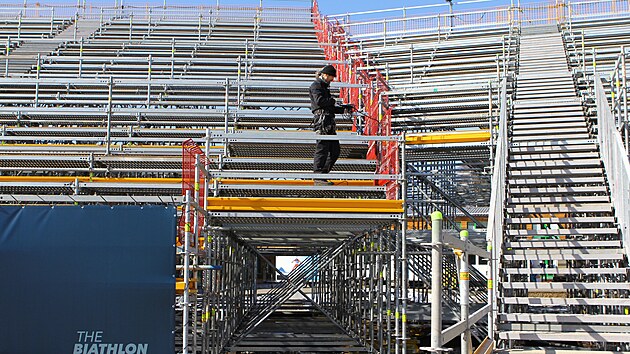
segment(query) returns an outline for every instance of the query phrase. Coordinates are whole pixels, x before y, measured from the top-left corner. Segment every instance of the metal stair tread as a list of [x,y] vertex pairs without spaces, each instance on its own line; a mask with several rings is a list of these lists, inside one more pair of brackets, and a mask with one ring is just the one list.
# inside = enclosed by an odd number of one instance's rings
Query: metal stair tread
[[524,205],[510,206],[506,207],[506,212],[515,214],[534,213],[569,213],[592,212],[612,212],[612,206],[608,203],[601,203],[593,204],[582,203],[578,204],[568,204],[546,205]]
[[587,166],[596,167],[600,167],[602,164],[601,160],[597,159],[564,159],[562,160],[553,160],[531,161],[512,161],[508,163],[508,168],[513,169],[518,169],[522,170],[527,169],[546,168],[569,167],[583,167]]
[[603,193],[607,191],[607,187],[603,185],[598,186],[585,186],[563,187],[549,187],[513,188],[509,188],[509,194],[533,194],[566,193]]
[[539,178],[508,179],[508,183],[511,185],[530,185],[569,184],[575,184],[598,183],[605,183],[605,180],[603,176],[598,176],[596,177],[561,177]]
[[550,229],[528,230],[508,230],[508,235],[515,236],[531,236],[564,235],[603,235],[601,234],[610,235],[614,235],[618,233],[617,228],[607,228],[587,228],[565,229]]
[[538,239],[534,239],[523,241],[506,241],[504,244],[505,247],[515,249],[520,248],[524,248],[526,249],[530,247],[541,248],[567,248],[565,249],[573,248],[596,247],[608,247],[621,248],[621,240],[600,240],[594,241],[572,240],[566,240],[546,239],[540,238]]
[[566,168],[562,169],[510,169],[508,175],[512,178],[516,178],[523,177],[521,178],[532,177],[559,176],[596,176],[603,175],[603,168]]
[[[599,252],[595,253],[583,252],[577,252],[577,249],[567,250],[567,253],[551,253],[541,249],[541,252],[535,252],[519,254],[504,254],[502,258],[506,261],[528,261],[565,260],[569,261],[590,260],[623,260],[625,256],[624,252],[617,253],[607,252]],[[543,268],[546,269],[554,269],[552,268]],[[552,273],[543,273],[546,274],[554,274]]]
[[515,218],[509,217],[505,219],[505,224],[564,224],[601,223],[615,223],[615,217],[608,217],[596,216],[594,217],[550,217],[528,218]]
[[545,134],[563,134],[575,132],[583,133],[588,134],[588,131],[585,122],[576,122],[581,124],[571,125],[562,127],[558,126],[547,126],[543,125],[527,126],[514,126],[512,132],[512,136],[527,135],[531,135],[537,133],[542,135]]
[[514,142],[522,142],[548,140],[551,136],[555,139],[569,140],[582,139],[587,139],[591,136],[586,132],[582,133],[565,134],[551,135],[552,136],[542,135],[534,131],[530,131],[530,134],[525,134],[516,136],[512,136],[511,140]]
[[502,303],[507,304],[537,306],[616,306],[623,306],[628,304],[628,298],[555,298],[533,297],[502,297]]
[[529,340],[552,341],[566,341],[570,342],[577,341],[604,342],[626,342],[628,338],[628,334],[624,333],[584,332],[571,333],[565,332],[542,332],[512,331],[505,331],[503,332],[499,332],[499,338],[513,340]]
[[628,271],[624,268],[527,268],[519,267],[515,268],[511,267],[504,267],[503,271],[508,274],[517,275],[540,275],[544,274],[551,275],[605,275],[603,274],[612,275],[626,275]]
[[630,290],[630,283],[626,282],[548,282],[503,282],[501,287],[508,289],[549,290],[599,290],[601,289]]

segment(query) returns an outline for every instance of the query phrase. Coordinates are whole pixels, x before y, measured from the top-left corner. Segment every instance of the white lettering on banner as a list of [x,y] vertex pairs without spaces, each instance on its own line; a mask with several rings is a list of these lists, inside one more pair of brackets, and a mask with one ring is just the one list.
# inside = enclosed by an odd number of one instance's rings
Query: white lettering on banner
[[148,354],[148,343],[103,343],[104,331],[90,331],[82,330],[77,332],[79,342],[74,344],[73,350],[72,354]]

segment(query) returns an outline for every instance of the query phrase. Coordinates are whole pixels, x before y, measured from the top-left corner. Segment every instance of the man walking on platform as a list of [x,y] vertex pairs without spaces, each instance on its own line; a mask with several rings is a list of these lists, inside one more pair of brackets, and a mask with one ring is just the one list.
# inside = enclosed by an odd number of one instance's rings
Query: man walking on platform
[[[329,86],[336,76],[336,69],[331,65],[327,65],[319,71],[316,80],[310,85],[309,94],[311,105],[311,110],[314,114],[313,123],[313,128],[316,133],[322,135],[336,135],[335,113],[345,113],[347,108],[337,105],[335,100],[330,93]],[[340,154],[340,145],[338,140],[318,140],[316,146],[314,158],[314,173],[326,174],[330,172],[338,158]],[[324,179],[319,179],[314,181],[314,185],[333,185],[334,183]]]

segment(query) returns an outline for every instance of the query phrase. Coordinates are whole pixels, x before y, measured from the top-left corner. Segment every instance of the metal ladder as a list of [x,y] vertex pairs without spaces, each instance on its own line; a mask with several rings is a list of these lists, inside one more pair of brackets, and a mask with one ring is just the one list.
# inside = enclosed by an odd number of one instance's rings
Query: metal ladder
[[581,102],[577,97],[572,76],[568,69],[562,36],[553,28],[524,29],[520,47],[520,61],[511,127],[511,145],[509,152],[504,237],[500,273],[498,329],[499,347],[504,349],[542,347],[561,349],[586,348],[593,350],[628,350],[630,335],[628,265],[611,202],[605,174],[596,143],[591,137]]

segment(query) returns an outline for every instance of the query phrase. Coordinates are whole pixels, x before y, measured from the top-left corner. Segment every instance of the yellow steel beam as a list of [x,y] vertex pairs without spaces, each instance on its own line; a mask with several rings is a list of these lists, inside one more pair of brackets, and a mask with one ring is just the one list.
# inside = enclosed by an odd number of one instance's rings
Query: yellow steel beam
[[490,140],[490,134],[489,130],[478,130],[474,131],[460,131],[440,132],[426,133],[410,134],[406,136],[406,142],[411,145],[418,144],[434,144],[453,143],[476,142],[482,142]]
[[235,197],[213,197],[208,199],[208,210],[215,211],[265,211],[288,212],[341,212],[382,213],[402,213],[402,201],[398,200],[364,199],[345,199],[323,198],[265,198],[251,197],[247,198]]

